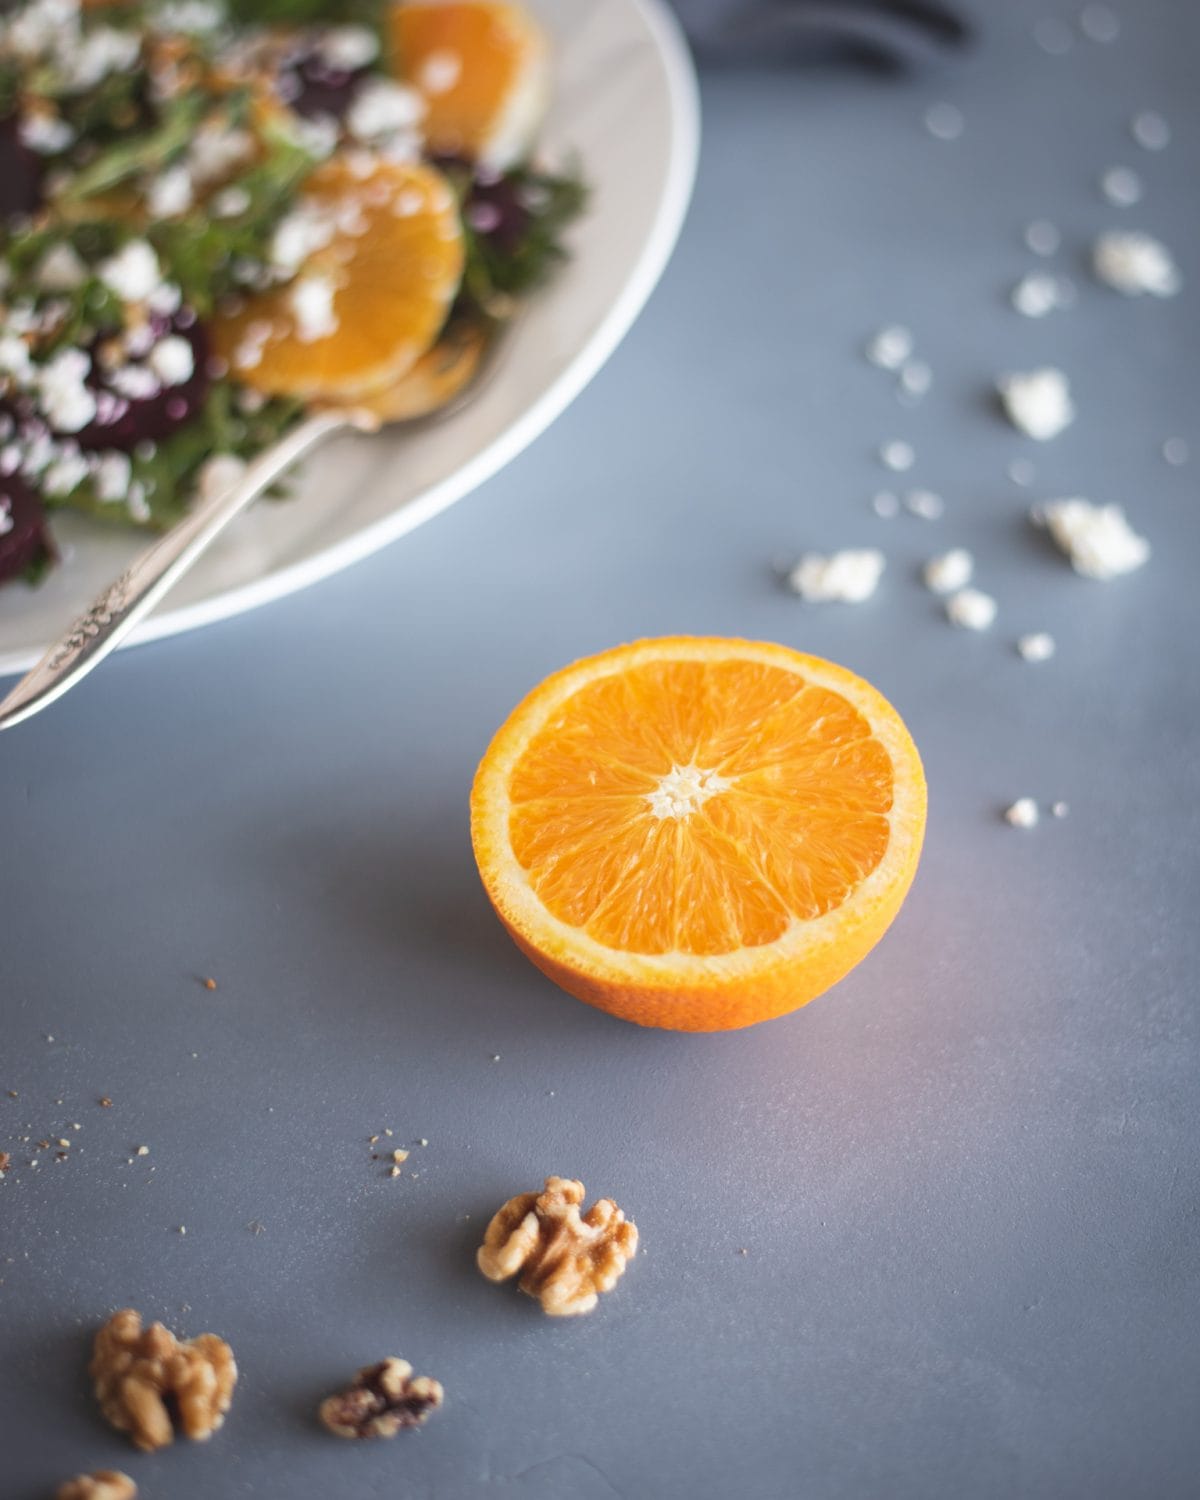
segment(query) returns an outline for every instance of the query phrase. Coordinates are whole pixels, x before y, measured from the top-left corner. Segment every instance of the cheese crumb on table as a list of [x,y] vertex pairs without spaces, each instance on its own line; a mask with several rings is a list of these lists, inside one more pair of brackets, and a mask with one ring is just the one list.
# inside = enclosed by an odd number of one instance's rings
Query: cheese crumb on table
[[1169,250],[1161,242],[1142,232],[1110,231],[1098,236],[1093,248],[1093,270],[1100,281],[1127,296],[1151,295],[1164,298],[1176,295],[1182,287],[1182,277]]
[[891,371],[899,370],[912,353],[914,345],[913,336],[908,329],[900,325],[887,325],[879,330],[866,345],[865,354],[869,362],[883,369]]
[[1133,169],[1121,166],[1115,166],[1104,172],[1100,184],[1103,195],[1110,204],[1117,207],[1129,207],[1139,202],[1142,196],[1142,187],[1141,180]]
[[1162,456],[1169,465],[1176,467],[1186,464],[1189,460],[1190,452],[1187,442],[1181,438],[1169,438],[1162,444]]
[[935,593],[944,594],[957,592],[969,583],[973,572],[974,560],[972,555],[967,549],[957,548],[932,558],[925,564],[922,576],[927,587]]
[[1171,135],[1169,124],[1163,116],[1155,111],[1141,111],[1131,119],[1130,126],[1131,134],[1135,142],[1144,149],[1153,151],[1162,150],[1170,143]]
[[1069,813],[1069,804],[1064,801],[1055,801],[1051,807],[1051,812],[1054,817],[1058,819],[1065,818]]
[[931,368],[925,361],[910,359],[904,363],[898,374],[898,389],[901,399],[907,397],[914,401],[919,399],[927,393],[932,386],[933,374]]
[[1039,318],[1066,304],[1062,292],[1059,278],[1046,272],[1031,272],[1015,285],[1010,295],[1010,301],[1015,310],[1027,317]]
[[955,627],[977,631],[986,630],[994,623],[998,605],[993,597],[975,588],[967,587],[959,590],[948,598],[945,606],[947,617]]
[[956,106],[947,102],[937,102],[928,107],[924,116],[924,124],[928,133],[936,139],[947,141],[955,140],[961,136],[965,128],[965,120],[961,110]]
[[1014,426],[1036,440],[1047,441],[1058,435],[1074,420],[1075,411],[1067,378],[1062,371],[1054,367],[1044,367],[1030,372],[1004,375],[997,380],[996,387],[1007,415]]
[[805,554],[788,575],[789,586],[808,602],[836,602],[861,603],[873,595],[885,566],[884,555],[876,549],[847,549],[828,556],[814,553]]
[[904,494],[904,507],[913,515],[921,519],[932,521],[940,519],[944,513],[945,505],[941,496],[929,490],[923,489],[913,489]]
[[1048,502],[1032,509],[1030,516],[1034,524],[1045,527],[1078,573],[1091,578],[1105,580],[1138,569],[1148,560],[1151,550],[1149,541],[1132,530],[1120,505],[1114,504],[1099,506],[1081,498],[1068,498]]
[[903,472],[912,468],[916,458],[915,451],[910,443],[902,440],[892,440],[880,445],[879,457],[884,466],[895,472]]
[[1019,637],[1016,643],[1016,648],[1020,656],[1026,661],[1032,663],[1039,663],[1047,660],[1055,654],[1056,642],[1048,632],[1034,632]]
[[890,491],[879,491],[872,497],[872,507],[876,514],[882,518],[889,519],[899,515],[900,503],[896,494]]
[[1025,229],[1024,240],[1027,247],[1032,253],[1046,257],[1054,255],[1061,246],[1061,233],[1054,224],[1045,220],[1038,220],[1030,223]]
[[1023,797],[1018,799],[1005,810],[1004,816],[1007,822],[1012,826],[1024,829],[1030,829],[1036,826],[1039,820],[1039,812],[1035,800],[1029,797]]

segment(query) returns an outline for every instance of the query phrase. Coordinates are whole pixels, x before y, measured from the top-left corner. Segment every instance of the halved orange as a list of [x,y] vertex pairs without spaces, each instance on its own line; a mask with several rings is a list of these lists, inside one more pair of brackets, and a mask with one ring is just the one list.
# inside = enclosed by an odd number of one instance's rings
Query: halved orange
[[[436,339],[460,284],[465,256],[462,229],[454,194],[441,174],[426,165],[392,162],[358,153],[324,163],[306,182],[299,209],[315,246],[291,283],[252,295],[215,317],[212,328],[214,350],[229,363],[232,377],[264,393],[344,399],[389,386],[408,373]],[[305,317],[303,298],[312,292],[317,315]]]
[[544,972],[572,995],[639,1024],[700,1032],[738,1027],[790,1012],[830,988],[869,952],[895,917],[916,870],[925,825],[926,789],[919,755],[898,713],[872,686],[842,667],[777,645],[725,639],[674,637],[622,646],[567,667],[534,689],[497,732],[477,771],[471,799],[473,848],[487,893],[516,943]]
[[422,130],[432,153],[467,157],[502,171],[524,156],[544,113],[549,90],[549,48],[544,33],[524,7],[504,0],[395,0],[388,15],[392,68],[399,77],[421,93],[428,107]]

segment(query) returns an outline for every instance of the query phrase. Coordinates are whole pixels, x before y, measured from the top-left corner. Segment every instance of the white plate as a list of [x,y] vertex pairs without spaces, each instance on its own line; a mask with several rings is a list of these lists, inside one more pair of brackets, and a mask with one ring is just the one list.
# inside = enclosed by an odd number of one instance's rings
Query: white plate
[[[550,161],[577,153],[592,192],[588,210],[570,235],[572,259],[547,288],[534,295],[501,355],[502,365],[473,401],[439,426],[334,442],[307,464],[293,500],[261,503],[231,528],[130,638],[131,644],[219,620],[299,589],[373,552],[433,516],[498,471],[553,421],[603,365],[642,308],[674,247],[690,194],[698,151],[699,119],[694,74],[675,21],[657,0],[531,0],[556,42],[555,102],[539,142]],[[36,591],[17,584],[0,589],[0,675],[28,669],[146,541],[69,515],[54,522],[67,559]]]

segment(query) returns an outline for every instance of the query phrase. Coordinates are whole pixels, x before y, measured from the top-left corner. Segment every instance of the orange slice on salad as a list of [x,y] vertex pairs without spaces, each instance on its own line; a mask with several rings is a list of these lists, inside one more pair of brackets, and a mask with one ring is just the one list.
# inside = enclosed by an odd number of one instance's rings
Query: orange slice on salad
[[544,113],[549,90],[549,47],[543,31],[522,6],[501,0],[395,0],[388,17],[392,64],[397,76],[421,93],[428,109],[422,128],[432,153],[465,157],[502,171],[525,156]]
[[392,386],[360,398],[355,402],[385,422],[412,420],[435,413],[465,390],[478,372],[488,341],[485,331],[480,324],[455,319],[430,350],[425,353],[411,370]]
[[310,398],[347,399],[394,384],[410,371],[437,339],[459,286],[464,262],[463,234],[455,197],[442,175],[426,165],[391,162],[357,153],[325,163],[306,181],[298,209],[280,228],[285,242],[308,249],[289,283],[248,297],[216,316],[212,330],[214,349],[229,364],[231,377],[262,392]]
[[516,943],[547,975],[576,997],[642,1025],[701,1031],[739,1027],[792,1011],[828,989],[866,955],[893,921],[915,873],[924,831],[927,792],[918,752],[897,711],[870,685],[841,666],[776,645],[726,639],[675,637],[622,646],[571,665],[537,686],[504,723],[483,757],[472,791],[472,841],[486,892]]

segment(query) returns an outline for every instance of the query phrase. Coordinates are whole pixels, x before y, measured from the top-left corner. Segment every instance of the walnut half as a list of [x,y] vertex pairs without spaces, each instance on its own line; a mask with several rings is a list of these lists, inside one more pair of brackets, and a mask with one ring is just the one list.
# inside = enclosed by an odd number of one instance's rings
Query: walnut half
[[97,1332],[90,1372],[103,1414],[114,1427],[129,1434],[135,1446],[147,1452],[169,1445],[173,1440],[172,1410],[187,1438],[204,1441],[221,1426],[231,1403],[238,1372],[231,1348],[225,1341],[209,1333],[183,1343],[157,1321],[143,1330],[141,1315],[131,1308],[116,1312]]
[[444,1392],[439,1382],[429,1377],[413,1377],[411,1364],[401,1359],[390,1358],[359,1370],[349,1388],[325,1400],[318,1410],[323,1425],[334,1434],[346,1438],[391,1437],[403,1429],[421,1425],[432,1411],[442,1404]]
[[56,1493],[55,1500],[137,1500],[137,1486],[129,1476],[117,1471],[105,1470],[77,1476],[63,1484]]
[[548,1176],[543,1193],[526,1193],[513,1197],[492,1217],[477,1255],[478,1267],[492,1281],[502,1281],[521,1271],[520,1290],[538,1299],[548,1315],[577,1315],[593,1310],[600,1294],[613,1288],[637,1250],[638,1231],[611,1199],[599,1199],[584,1216],[579,1211],[586,1192],[581,1181]]

